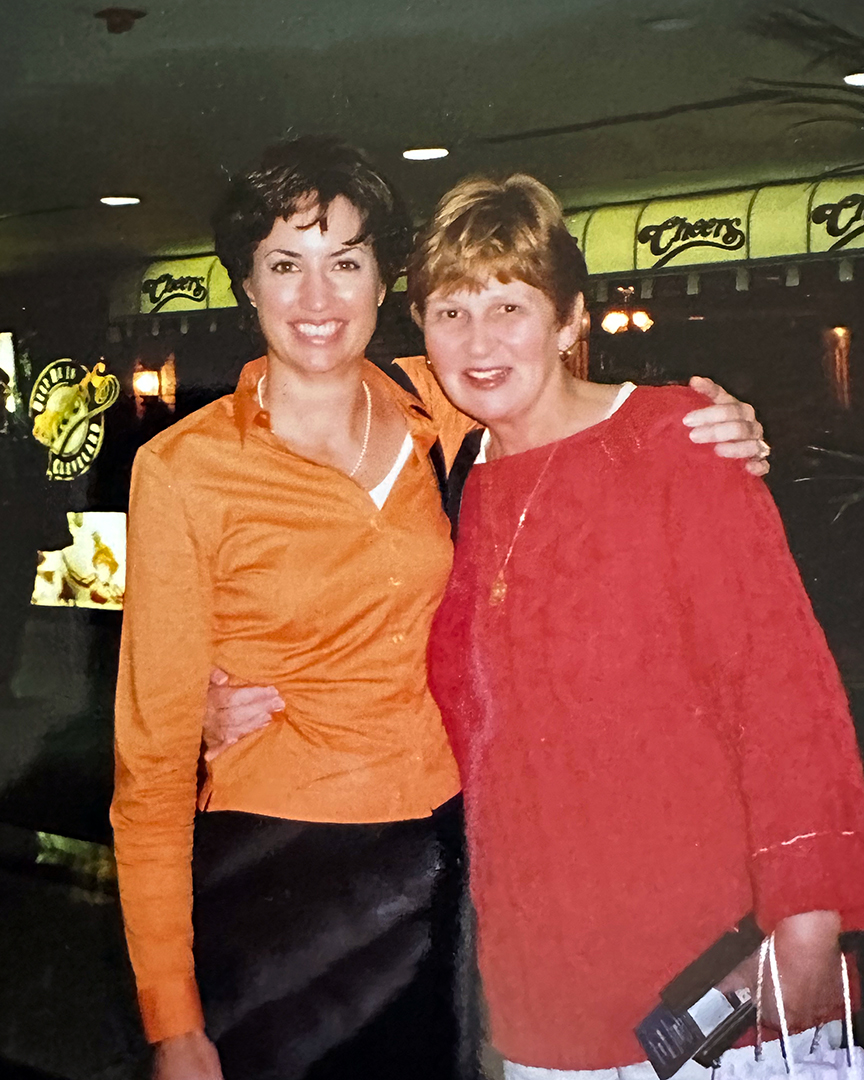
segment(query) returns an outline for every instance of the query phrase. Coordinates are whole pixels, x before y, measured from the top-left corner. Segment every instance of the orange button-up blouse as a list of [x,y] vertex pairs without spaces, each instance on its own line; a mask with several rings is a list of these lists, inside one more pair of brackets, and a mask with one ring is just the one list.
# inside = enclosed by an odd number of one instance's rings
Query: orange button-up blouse
[[[310,821],[373,822],[425,817],[460,790],[457,770],[426,679],[425,652],[431,620],[447,581],[452,556],[449,530],[428,452],[440,430],[425,409],[370,363],[365,371],[403,410],[415,448],[381,509],[346,475],[298,456],[273,436],[255,395],[264,360],[246,366],[236,391],[182,420],[144,446],[135,461],[130,502],[127,591],[116,707],[116,788],[112,814],[123,913],[147,1036],[154,1041],[203,1027],[192,956],[191,848],[195,809],[244,811]],[[206,692],[213,665],[229,671],[238,681],[276,686],[287,706],[274,723],[234,745],[211,763],[201,792],[197,780]],[[405,364],[442,419],[445,454],[450,460],[469,423],[432,390],[422,363]]]

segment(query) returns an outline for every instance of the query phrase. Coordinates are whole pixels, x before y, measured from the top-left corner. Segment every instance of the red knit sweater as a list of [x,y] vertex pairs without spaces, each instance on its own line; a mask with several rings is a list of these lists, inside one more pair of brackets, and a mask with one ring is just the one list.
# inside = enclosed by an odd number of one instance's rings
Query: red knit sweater
[[480,958],[495,1044],[512,1061],[558,1069],[602,1069],[645,1060],[632,1029],[657,1003],[658,990],[751,909],[766,932],[787,914],[839,908],[847,926],[864,926],[864,783],[843,688],[788,549],[777,512],[763,483],[689,439],[680,418],[702,400],[688,389],[639,388],[610,419],[560,442],[532,501],[506,569],[508,592],[502,604],[489,605],[489,591],[551,448],[542,447],[476,467],[466,483],[453,576],[433,627],[429,676],[459,761],[465,790],[473,894],[479,917]]

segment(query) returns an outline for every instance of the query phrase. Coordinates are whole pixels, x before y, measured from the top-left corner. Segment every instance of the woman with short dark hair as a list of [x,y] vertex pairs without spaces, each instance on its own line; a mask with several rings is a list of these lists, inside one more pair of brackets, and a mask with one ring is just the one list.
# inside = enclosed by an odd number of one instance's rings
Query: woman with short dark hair
[[369,241],[383,285],[389,290],[403,271],[413,239],[413,226],[405,203],[386,179],[355,149],[332,137],[306,137],[267,149],[254,170],[234,177],[213,219],[216,251],[229,273],[239,305],[248,310],[250,301],[243,286],[252,271],[257,246],[269,235],[277,219],[290,217],[312,191],[323,221],[330,203],[337,197],[345,198],[358,210],[363,224],[359,234],[351,239],[354,244]]

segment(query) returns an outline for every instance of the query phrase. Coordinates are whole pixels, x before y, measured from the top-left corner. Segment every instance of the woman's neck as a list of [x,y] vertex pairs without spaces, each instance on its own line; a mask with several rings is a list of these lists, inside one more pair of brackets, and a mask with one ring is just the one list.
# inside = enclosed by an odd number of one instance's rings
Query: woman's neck
[[490,440],[487,455],[489,459],[507,456],[552,443],[586,429],[606,419],[614,403],[619,387],[588,382],[574,377],[562,369],[561,377],[551,384],[531,407],[515,417],[489,421]]
[[310,445],[325,446],[334,442],[341,442],[345,434],[364,422],[366,405],[363,387],[363,358],[336,371],[315,373],[300,372],[269,356],[266,373],[260,386],[262,403],[269,414],[271,430],[279,437],[297,446]]

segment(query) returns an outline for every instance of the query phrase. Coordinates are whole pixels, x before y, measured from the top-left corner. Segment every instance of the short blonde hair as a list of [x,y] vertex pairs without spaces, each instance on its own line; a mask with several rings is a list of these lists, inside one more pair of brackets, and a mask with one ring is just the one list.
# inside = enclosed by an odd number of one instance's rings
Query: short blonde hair
[[567,231],[560,204],[552,192],[536,179],[524,174],[514,174],[501,181],[483,177],[466,178],[444,195],[429,223],[421,230],[408,263],[408,298],[422,319],[429,296],[440,288],[447,292],[461,288],[480,289],[491,276],[504,282],[517,279],[541,290],[553,303],[561,325],[570,319],[577,296],[585,290],[588,272],[577,242]]

